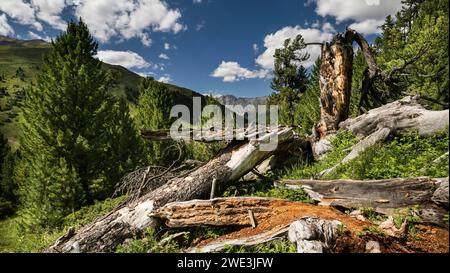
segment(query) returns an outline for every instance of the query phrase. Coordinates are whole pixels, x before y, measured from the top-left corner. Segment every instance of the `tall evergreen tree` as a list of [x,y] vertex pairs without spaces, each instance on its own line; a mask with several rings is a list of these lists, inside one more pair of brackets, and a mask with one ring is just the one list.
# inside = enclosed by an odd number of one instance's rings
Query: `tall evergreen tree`
[[274,56],[275,60],[274,69],[274,78],[271,85],[272,89],[276,91],[269,99],[269,104],[278,104],[280,107],[280,113],[279,122],[286,124],[295,124],[295,112],[301,96],[307,90],[308,80],[307,69],[301,64],[310,57],[308,53],[302,51],[307,47],[302,36],[298,35],[294,40],[288,39],[284,42],[284,48],[277,49]]
[[128,113],[128,107],[110,94],[113,81],[110,73],[102,69],[102,63],[94,57],[97,52],[98,44],[91,36],[87,27],[80,19],[79,23],[72,22],[68,24],[67,30],[52,43],[52,49],[44,58],[43,68],[38,76],[36,87],[29,89],[26,95],[23,113],[21,142],[23,154],[22,169],[25,177],[21,191],[24,205],[23,213],[28,222],[45,226],[58,224],[62,216],[84,205],[92,204],[95,199],[101,199],[112,193],[112,187],[124,172],[132,167],[136,161],[138,137]]
[[[171,109],[174,104],[174,99],[172,94],[164,84],[154,80],[153,78],[143,79],[139,87],[140,93],[138,108],[138,116],[137,118],[139,127],[152,130],[158,130],[169,129],[174,121],[170,116]],[[162,142],[148,142],[146,145],[149,150],[148,154],[147,162],[151,164],[159,164],[164,165],[171,164],[177,152],[169,148],[173,145],[173,141],[164,141]]]

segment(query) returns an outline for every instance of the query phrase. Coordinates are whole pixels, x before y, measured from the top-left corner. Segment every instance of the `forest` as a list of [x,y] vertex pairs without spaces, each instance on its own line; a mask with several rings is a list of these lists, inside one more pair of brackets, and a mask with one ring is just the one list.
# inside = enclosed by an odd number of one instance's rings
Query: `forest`
[[[190,90],[163,83],[151,77],[142,78],[126,70],[108,65],[95,58],[99,45],[82,19],[68,23],[66,30],[49,44],[34,45],[36,63],[18,66],[13,61],[8,65],[0,61],[0,199],[0,252],[57,252],[173,253],[196,252],[242,253],[449,253],[449,223],[448,179],[449,173],[449,3],[445,0],[403,0],[402,9],[396,15],[386,17],[379,37],[370,45],[363,35],[350,28],[335,35],[329,43],[308,44],[301,35],[284,41],[284,46],[276,50],[273,78],[270,83],[273,92],[266,101],[267,106],[278,105],[278,126],[268,126],[261,133],[250,125],[242,132],[235,128],[233,133],[244,135],[243,140],[224,141],[213,138],[225,132],[210,131],[197,140],[173,140],[168,133],[176,118],[170,115],[173,105],[183,104],[193,111],[192,98],[199,97],[203,107],[213,105],[225,108],[212,96],[204,96]],[[31,49],[5,37],[0,40],[0,54],[11,54],[22,47],[30,55]],[[310,70],[302,64],[311,57],[304,49],[312,46],[321,47],[321,55]],[[259,146],[274,137],[278,138],[278,147],[272,151],[263,151]],[[189,125],[194,134],[196,129],[209,121],[213,116],[202,116],[198,123]]]

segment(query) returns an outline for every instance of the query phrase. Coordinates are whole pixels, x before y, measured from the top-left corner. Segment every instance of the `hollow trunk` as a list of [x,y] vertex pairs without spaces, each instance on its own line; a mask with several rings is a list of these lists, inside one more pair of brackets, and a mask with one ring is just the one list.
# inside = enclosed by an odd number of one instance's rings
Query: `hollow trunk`
[[321,113],[321,119],[316,129],[319,139],[322,139],[328,135],[336,132],[339,128],[339,123],[347,119],[350,101],[351,91],[352,77],[353,59],[352,38],[349,32],[336,35],[331,43],[325,43],[322,47],[322,52],[320,72],[320,91]]

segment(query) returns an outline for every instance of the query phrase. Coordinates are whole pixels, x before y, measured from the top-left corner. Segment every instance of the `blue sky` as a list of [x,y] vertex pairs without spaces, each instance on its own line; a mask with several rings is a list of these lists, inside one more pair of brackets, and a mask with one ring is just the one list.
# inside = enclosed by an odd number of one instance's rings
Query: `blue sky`
[[[401,5],[399,0],[186,0],[0,0],[0,34],[23,39],[40,38],[48,40],[59,34],[64,28],[66,20],[82,17],[100,44],[98,57],[106,62],[122,65],[135,72],[144,75],[150,75],[159,80],[189,88],[201,93],[230,94],[243,97],[264,96],[270,94],[270,84],[274,50],[280,46],[286,38],[294,37],[298,34],[302,34],[307,42],[321,42],[329,40],[337,31],[342,31],[347,25],[362,32],[371,40],[379,34],[378,27],[386,16],[399,10]],[[309,50],[312,57],[304,66],[310,66],[319,53],[319,48],[310,47]]]

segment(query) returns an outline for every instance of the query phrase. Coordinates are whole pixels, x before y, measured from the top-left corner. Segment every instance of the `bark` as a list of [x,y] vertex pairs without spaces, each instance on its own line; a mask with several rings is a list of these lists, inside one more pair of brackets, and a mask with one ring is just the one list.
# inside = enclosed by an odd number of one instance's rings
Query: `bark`
[[326,181],[322,180],[286,180],[275,182],[276,187],[298,188],[302,188],[315,200],[322,204],[345,209],[372,208],[380,213],[393,216],[402,208],[411,208],[417,206],[418,211],[421,223],[445,226],[444,215],[448,213],[448,178],[437,179],[427,178],[408,178],[404,179],[370,180],[369,181],[339,180]]
[[331,43],[325,43],[322,47],[322,53],[320,71],[320,91],[321,113],[321,118],[319,123],[316,128],[319,139],[322,139],[331,133],[336,132],[339,128],[339,123],[347,119],[351,92],[353,60],[352,38],[348,32],[336,35]]
[[233,145],[224,150],[210,162],[192,172],[185,177],[179,177],[169,180],[166,184],[143,196],[137,201],[122,206],[91,224],[80,229],[71,236],[66,236],[63,240],[59,240],[46,251],[53,252],[109,252],[114,250],[116,246],[128,238],[141,234],[147,227],[155,227],[161,224],[159,220],[148,216],[149,213],[171,202],[184,201],[195,199],[209,199],[213,179],[217,178],[217,192],[222,191],[233,182],[247,173],[264,160],[272,155],[276,151],[265,151],[260,149],[261,145],[274,137],[278,138],[278,149],[283,149],[286,145],[290,145],[294,137],[293,130],[289,128],[279,128],[259,139]]

